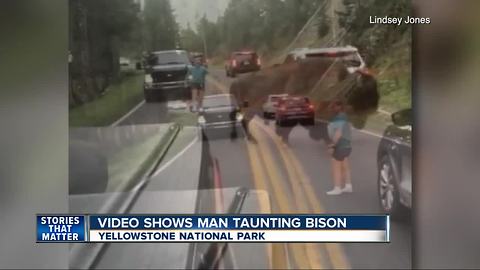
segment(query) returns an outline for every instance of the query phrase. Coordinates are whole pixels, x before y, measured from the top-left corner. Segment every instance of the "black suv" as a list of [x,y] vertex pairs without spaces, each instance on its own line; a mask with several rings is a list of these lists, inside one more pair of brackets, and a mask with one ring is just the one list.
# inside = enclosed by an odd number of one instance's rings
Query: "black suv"
[[158,100],[162,101],[176,99],[189,99],[191,95],[190,92],[189,81],[187,77],[188,71],[190,64],[189,56],[187,52],[183,50],[170,50],[168,51],[158,51],[150,53],[147,59],[146,74],[144,84],[144,95],[147,102]]
[[393,219],[401,219],[407,217],[412,204],[412,186],[411,163],[411,140],[412,118],[412,113],[411,109],[405,109],[392,114],[393,125],[389,126],[385,131],[379,145],[377,154],[378,174],[378,190],[380,206],[386,213],[390,214]]

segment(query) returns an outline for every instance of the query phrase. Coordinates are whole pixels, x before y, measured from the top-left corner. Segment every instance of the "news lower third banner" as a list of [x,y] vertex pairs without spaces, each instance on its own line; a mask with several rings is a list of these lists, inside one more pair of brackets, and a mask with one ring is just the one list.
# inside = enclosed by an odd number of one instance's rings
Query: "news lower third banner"
[[388,215],[37,215],[37,243],[66,242],[206,242],[378,242],[382,243],[389,242],[390,223]]

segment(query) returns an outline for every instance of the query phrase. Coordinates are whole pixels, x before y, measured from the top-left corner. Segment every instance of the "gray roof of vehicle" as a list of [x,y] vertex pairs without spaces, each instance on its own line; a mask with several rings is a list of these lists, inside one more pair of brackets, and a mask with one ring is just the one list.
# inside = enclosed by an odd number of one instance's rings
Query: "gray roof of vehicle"
[[166,50],[164,51],[154,51],[150,53],[152,54],[156,54],[171,53],[186,53],[186,51],[184,50]]
[[232,97],[232,95],[230,94],[218,94],[214,95],[210,95],[204,96],[204,100],[206,98],[210,98],[225,97]]
[[310,53],[324,53],[343,52],[358,52],[358,49],[352,46],[347,46],[343,47],[337,47],[317,48],[298,48],[293,50],[288,54],[293,54],[302,55]]

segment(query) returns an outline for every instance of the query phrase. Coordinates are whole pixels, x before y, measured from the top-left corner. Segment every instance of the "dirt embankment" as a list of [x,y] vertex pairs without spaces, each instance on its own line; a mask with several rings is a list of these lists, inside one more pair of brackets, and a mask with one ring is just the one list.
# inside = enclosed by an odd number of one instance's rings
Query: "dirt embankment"
[[313,59],[311,60],[280,65],[266,68],[258,72],[243,76],[234,81],[231,86],[230,91],[239,101],[243,101],[248,100],[250,105],[247,114],[252,114],[260,112],[263,104],[267,99],[268,95],[273,94],[287,93],[293,95],[309,96],[316,109],[317,118],[328,119],[329,115],[326,109],[330,101],[337,99],[343,100],[348,106],[348,113],[351,120],[355,127],[359,128],[363,128],[366,120],[370,114],[377,110],[379,99],[376,80],[371,76],[367,74],[357,73],[350,74],[342,63],[326,59]]

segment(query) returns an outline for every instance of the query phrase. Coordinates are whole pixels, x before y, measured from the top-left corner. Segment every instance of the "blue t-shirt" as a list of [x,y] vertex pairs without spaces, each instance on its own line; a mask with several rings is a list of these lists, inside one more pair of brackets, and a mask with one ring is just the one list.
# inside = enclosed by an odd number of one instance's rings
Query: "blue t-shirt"
[[201,65],[194,65],[189,68],[189,73],[192,77],[191,78],[191,82],[193,83],[197,83],[203,85],[205,84],[205,78],[208,73],[207,69]]
[[327,128],[328,128],[328,134],[331,140],[333,140],[335,134],[339,129],[341,132],[341,136],[336,145],[336,147],[341,148],[351,148],[351,127],[348,121],[348,119],[346,114],[342,112],[338,114],[330,120],[330,121]]

